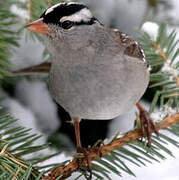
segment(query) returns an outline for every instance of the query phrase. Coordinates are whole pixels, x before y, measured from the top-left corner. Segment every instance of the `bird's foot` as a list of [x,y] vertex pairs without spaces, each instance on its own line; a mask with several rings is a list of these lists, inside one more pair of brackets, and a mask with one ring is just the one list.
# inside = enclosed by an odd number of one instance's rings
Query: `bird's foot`
[[95,146],[86,148],[81,147],[77,147],[77,154],[81,155],[80,156],[80,158],[78,158],[78,163],[79,169],[82,165],[82,163],[84,159],[86,159],[87,165],[88,170],[89,174],[87,179],[91,180],[92,178],[92,160],[91,155],[94,151],[94,153],[98,153],[99,157],[102,157],[101,147],[97,146]]
[[103,156],[101,148],[103,144],[104,146],[104,140],[100,140],[102,139],[98,140],[93,146],[92,149],[97,151],[99,155],[100,158]]
[[82,165],[82,164],[84,157],[87,161],[87,166],[89,174],[88,178],[87,179],[91,180],[92,178],[92,164],[91,160],[92,162],[90,155],[90,150],[91,152],[90,148],[77,147],[77,152],[79,155],[80,153],[82,158],[78,158],[78,163],[79,169]]
[[152,142],[151,137],[153,131],[156,135],[158,135],[158,131],[157,131],[154,123],[151,118],[150,118],[148,113],[145,111],[140,111],[139,117],[140,119],[141,128],[142,136],[141,141],[143,137],[146,136],[148,141],[147,143],[147,147],[148,146],[150,147]]
[[152,143],[151,136],[153,131],[157,136],[158,134],[158,132],[153,121],[152,120],[149,116],[149,115],[145,109],[143,108],[141,104],[138,103],[136,104],[138,108],[140,113],[139,116],[140,123],[141,127],[142,136],[141,141],[145,135],[146,136],[148,141],[147,143],[147,147],[148,146],[150,147]]

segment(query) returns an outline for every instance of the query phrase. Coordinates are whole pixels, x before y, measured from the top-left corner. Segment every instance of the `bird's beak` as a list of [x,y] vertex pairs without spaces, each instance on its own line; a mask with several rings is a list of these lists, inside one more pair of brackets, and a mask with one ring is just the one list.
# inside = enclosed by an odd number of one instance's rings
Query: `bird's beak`
[[47,34],[49,32],[49,28],[47,24],[43,22],[43,18],[41,18],[37,20],[32,22],[33,23],[31,23],[27,25],[26,26],[27,29],[33,32],[35,32],[41,34]]

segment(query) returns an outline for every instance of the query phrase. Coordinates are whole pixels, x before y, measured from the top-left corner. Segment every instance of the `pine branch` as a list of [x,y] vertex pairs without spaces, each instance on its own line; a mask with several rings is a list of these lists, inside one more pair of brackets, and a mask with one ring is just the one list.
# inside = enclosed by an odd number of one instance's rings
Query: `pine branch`
[[8,61],[12,54],[13,47],[17,47],[18,46],[17,39],[17,33],[13,30],[11,30],[11,28],[16,22],[16,17],[7,9],[10,9],[11,3],[7,2],[3,2],[3,3],[0,2],[0,40],[0,79],[4,78],[4,76],[8,75],[11,73],[7,70],[10,66],[10,64]]
[[[71,175],[71,173],[77,170],[84,171],[88,171],[82,167],[78,167],[78,162],[77,158],[82,160],[82,165],[86,165],[87,161],[86,157],[81,154],[77,154],[72,162],[66,165],[65,164],[69,162],[64,162],[57,164],[52,165],[49,167],[56,167],[48,176],[44,176],[45,172],[38,172],[43,168],[35,165],[36,164],[57,155],[57,154],[50,155],[46,157],[39,158],[34,156],[32,160],[28,159],[24,160],[23,156],[27,154],[37,152],[40,150],[48,147],[47,145],[33,146],[32,145],[33,142],[41,136],[33,135],[28,135],[29,130],[21,127],[12,127],[12,123],[16,121],[8,115],[1,115],[0,120],[0,132],[1,136],[0,145],[0,171],[1,173],[0,178],[7,179],[7,177],[15,178],[20,179],[20,177],[28,178],[33,179],[53,179],[52,177],[57,178],[61,177],[61,179],[65,178]],[[146,161],[151,162],[145,158],[138,155],[133,151],[131,152],[128,150],[118,148],[127,145],[138,150],[140,154],[143,153],[151,159],[158,161],[154,157],[147,153],[138,149],[139,145],[136,146],[130,143],[141,137],[141,130],[134,130],[127,133],[121,138],[114,138],[109,144],[89,149],[89,157],[93,160],[100,157],[102,153],[103,159],[97,161],[100,163],[108,167],[113,171],[119,175],[120,175],[113,165],[109,166],[108,162],[102,160],[105,159],[115,164],[114,157],[122,164],[120,165],[116,164],[120,169],[134,176],[134,173],[124,164],[120,158],[121,152],[126,154],[122,155],[122,156],[137,165],[138,165],[137,160],[144,165],[144,163],[137,158],[141,158]],[[157,124],[157,130],[172,126],[174,124],[179,122],[179,113],[175,114],[166,118],[162,121]],[[100,175],[94,171],[101,171],[102,175],[109,175],[102,171],[101,166],[93,163],[93,175],[100,177]],[[178,143],[168,137],[161,134],[160,136],[163,138],[158,140],[163,142],[165,139],[178,147],[179,147]],[[159,145],[155,136],[152,142],[157,145],[166,152],[170,155],[172,155],[171,152],[160,144]],[[151,148],[147,149],[144,145],[144,149],[153,153],[159,157],[164,158],[160,153],[155,150],[156,147]],[[175,126],[175,129],[166,129],[177,134],[177,130]],[[113,151],[119,149],[119,152]],[[134,161],[129,158],[134,158]],[[106,156],[107,153],[110,156]]]
[[150,83],[149,88],[153,88],[155,91],[155,95],[152,101],[149,112],[152,113],[158,102],[159,105],[160,104],[161,109],[165,105],[169,104],[169,106],[175,108],[175,109],[179,108],[179,95],[178,97],[179,91],[179,66],[177,62],[179,62],[177,60],[179,52],[178,45],[179,40],[175,38],[177,34],[175,30],[171,31],[173,32],[168,33],[168,29],[166,25],[162,23],[159,27],[158,32],[155,39],[149,34],[145,32],[141,32],[140,35],[141,35],[139,39],[141,42],[142,46],[144,49],[146,56],[146,57],[150,62],[152,69],[150,77]]
[[[131,142],[140,138],[141,138],[142,134],[140,130],[134,130],[127,133],[122,137],[120,138],[116,138],[115,140],[108,144],[102,146],[98,148],[97,147],[93,149],[89,149],[89,153],[88,158],[90,158],[92,160],[100,158],[100,157],[112,152],[112,151],[117,149]],[[44,180],[54,180],[59,177],[62,177],[59,179],[64,179],[70,176],[71,176],[72,173],[76,171],[80,168],[78,164],[79,164],[79,160],[76,158],[74,158],[70,163],[64,166],[62,166],[58,167],[51,171],[49,175],[41,179]],[[175,113],[177,114],[170,116],[166,118],[162,121],[157,124],[156,127],[157,130],[165,129],[167,127],[179,122],[179,113]],[[81,165],[83,165],[87,166],[87,161],[89,160],[85,157],[83,157],[81,163]]]
[[[29,179],[34,180],[43,175],[43,174],[40,173],[38,169],[43,170],[43,167],[38,167],[37,164],[56,155],[60,153],[56,153],[45,156],[46,155],[41,155],[40,157],[34,154],[49,147],[48,144],[33,145],[34,142],[41,137],[35,134],[29,134],[30,130],[20,126],[14,126],[14,124],[17,120],[12,117],[6,113],[2,108],[0,111],[0,179]],[[24,158],[25,155],[31,154],[34,153],[33,158],[29,157],[30,158]],[[51,167],[49,164],[49,168]]]
[[176,70],[172,64],[168,61],[168,57],[166,53],[158,46],[156,42],[153,42],[153,46],[158,52],[164,61],[168,66],[170,69],[169,70],[175,80],[178,87],[179,89],[179,77],[176,72]]

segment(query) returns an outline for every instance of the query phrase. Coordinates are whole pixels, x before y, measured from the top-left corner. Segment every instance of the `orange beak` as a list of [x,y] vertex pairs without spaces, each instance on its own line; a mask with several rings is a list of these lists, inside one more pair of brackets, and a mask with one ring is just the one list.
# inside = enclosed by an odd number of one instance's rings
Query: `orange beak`
[[33,32],[35,32],[41,34],[47,34],[49,32],[49,28],[47,24],[43,22],[43,18],[41,18],[37,20],[32,22],[33,23],[31,23],[27,25],[26,26],[27,29]]

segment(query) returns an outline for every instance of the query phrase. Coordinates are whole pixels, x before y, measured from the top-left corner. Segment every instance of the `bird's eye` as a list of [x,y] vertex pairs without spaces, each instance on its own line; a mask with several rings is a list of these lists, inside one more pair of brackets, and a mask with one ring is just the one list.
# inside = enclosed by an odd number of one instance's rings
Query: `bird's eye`
[[61,27],[64,29],[68,29],[72,27],[73,26],[73,22],[72,22],[68,20],[66,21],[65,21],[61,23]]

